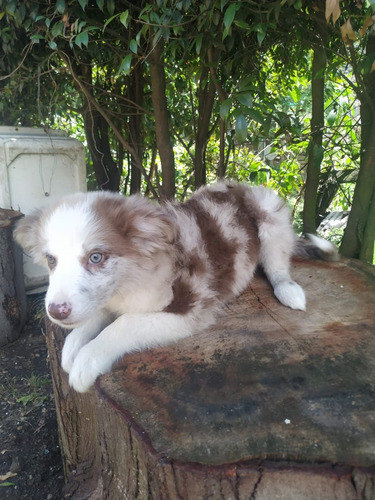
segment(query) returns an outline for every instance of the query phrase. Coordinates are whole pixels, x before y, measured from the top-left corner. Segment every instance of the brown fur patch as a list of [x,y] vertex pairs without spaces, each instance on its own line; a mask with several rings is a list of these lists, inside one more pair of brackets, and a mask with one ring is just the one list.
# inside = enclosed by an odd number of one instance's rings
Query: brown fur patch
[[234,260],[234,256],[238,249],[238,244],[227,240],[222,233],[220,227],[213,217],[208,213],[196,199],[192,198],[183,204],[184,209],[195,215],[196,221],[200,230],[202,239],[208,256],[209,261],[213,269],[213,274],[211,281],[210,288],[218,292],[224,297],[232,293],[232,289],[235,277]]
[[174,234],[172,224],[162,211],[159,206],[136,196],[129,198],[117,197],[101,197],[94,202],[93,207],[97,218],[100,223],[92,235],[94,241],[101,240],[108,246],[107,250],[111,253],[121,256],[150,256],[159,251],[164,250],[174,240]]
[[173,291],[173,298],[171,302],[163,311],[178,314],[185,314],[192,310],[198,298],[196,294],[192,291],[190,286],[181,278],[178,278],[174,283],[172,287]]
[[246,185],[238,184],[233,184],[227,183],[228,191],[224,191],[206,190],[204,196],[219,204],[227,203],[230,202],[233,207],[233,212],[239,226],[245,230],[248,237],[248,244],[246,251],[249,258],[252,262],[257,262],[260,248],[260,242],[258,234],[258,226],[259,222],[262,218],[262,216],[257,205],[252,203],[250,199],[245,195],[249,195],[249,189]]

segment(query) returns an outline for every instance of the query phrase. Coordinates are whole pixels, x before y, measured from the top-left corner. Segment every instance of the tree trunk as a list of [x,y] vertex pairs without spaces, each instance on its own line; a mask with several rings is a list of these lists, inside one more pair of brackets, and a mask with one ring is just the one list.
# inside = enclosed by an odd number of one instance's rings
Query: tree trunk
[[151,80],[152,101],[154,110],[157,147],[160,155],[162,176],[161,197],[165,199],[173,199],[175,192],[175,170],[174,155],[169,127],[169,123],[166,92],[166,85],[163,58],[163,41],[161,38],[151,52],[149,57]]
[[[375,72],[370,72],[364,79],[365,87],[361,93],[360,97],[361,101],[361,151],[360,168],[355,188],[352,205],[350,213],[341,246],[340,251],[344,256],[359,258],[364,261],[372,262],[374,251],[375,225],[372,217],[375,210],[374,204],[372,202],[375,198]],[[375,51],[375,35],[369,35],[366,51],[367,55],[372,55]]]
[[[84,105],[83,117],[85,134],[89,150],[93,164],[93,168],[98,188],[118,192],[121,178],[121,167],[113,160],[109,135],[110,129],[109,125],[100,113],[92,105],[85,95],[83,95]],[[81,65],[75,69],[79,74],[81,80],[84,84],[89,95],[94,99],[92,92],[92,71],[90,65]]]
[[22,269],[22,253],[21,248],[14,244],[12,234],[13,224],[22,214],[12,210],[0,209],[0,346],[12,341],[18,338],[26,321],[27,311],[27,304]]
[[374,398],[368,388],[375,385],[373,354],[375,347],[373,304],[375,300],[374,268],[358,261],[342,261],[336,263],[314,262],[295,262],[292,267],[295,278],[307,291],[309,313],[289,310],[278,303],[265,279],[260,274],[255,277],[250,288],[227,309],[227,313],[213,328],[170,345],[127,355],[85,395],[77,394],[67,384],[67,375],[60,369],[60,355],[65,334],[57,327],[47,322],[47,337],[55,394],[68,497],[74,500],[214,500],[218,499],[297,500],[373,500],[375,496],[375,475],[374,460],[375,434],[373,422]]
[[224,119],[220,119],[220,133],[219,154],[219,158],[218,173],[217,175],[219,179],[223,179],[224,178],[226,173],[227,163],[225,155],[225,144],[226,128],[225,121]]
[[[130,78],[128,95],[130,100],[135,103],[135,106],[129,107],[129,131],[130,141],[134,149],[137,153],[137,158],[143,158],[144,137],[141,111],[143,104],[143,81],[141,67],[140,65],[136,65],[131,73]],[[137,160],[132,154],[131,163],[130,194],[136,193],[141,190],[141,182],[142,176],[137,164]]]
[[209,137],[209,131],[215,95],[215,86],[209,77],[209,73],[206,67],[202,72],[200,80],[198,95],[198,124],[196,133],[195,146],[194,165],[195,189],[206,183],[206,173],[204,157],[205,157],[205,151]]
[[320,172],[320,168],[324,153],[322,148],[322,144],[324,124],[324,93],[325,81],[324,76],[327,60],[326,51],[326,47],[328,36],[328,30],[323,9],[321,9],[316,13],[317,37],[317,42],[314,46],[313,52],[312,73],[312,80],[311,84],[312,94],[311,139],[310,137],[308,161],[306,175],[305,192],[303,212],[303,229],[305,233],[316,233],[317,203],[317,195],[319,186]]

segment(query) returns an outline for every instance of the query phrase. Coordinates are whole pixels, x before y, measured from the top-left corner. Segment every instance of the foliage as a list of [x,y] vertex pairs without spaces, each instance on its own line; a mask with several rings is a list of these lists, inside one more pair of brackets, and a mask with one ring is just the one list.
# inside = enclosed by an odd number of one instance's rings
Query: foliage
[[311,106],[312,50],[321,42],[316,13],[325,11],[321,17],[326,19],[329,39],[325,47],[327,58],[325,76],[325,102],[322,144],[317,153],[321,161],[315,211],[317,225],[330,210],[347,210],[352,206],[355,186],[363,162],[361,105],[368,90],[368,76],[374,68],[375,53],[365,51],[366,44],[373,36],[373,2],[341,3],[337,0],[309,2],[305,0],[263,0],[259,2],[242,2],[235,0],[189,0],[128,3],[124,0],[58,0],[51,2],[0,0],[0,38],[4,55],[0,56],[1,73],[8,76],[0,80],[0,120],[2,124],[63,127],[87,143],[90,186],[117,189],[127,192],[140,188],[152,196],[160,196],[163,178],[155,131],[162,125],[156,121],[151,96],[155,86],[150,77],[150,66],[156,46],[162,41],[164,46],[161,61],[164,71],[169,124],[167,132],[173,145],[176,195],[183,198],[198,185],[224,175],[253,183],[266,184],[278,190],[292,204],[295,214],[301,213],[306,181],[306,167],[311,135]]

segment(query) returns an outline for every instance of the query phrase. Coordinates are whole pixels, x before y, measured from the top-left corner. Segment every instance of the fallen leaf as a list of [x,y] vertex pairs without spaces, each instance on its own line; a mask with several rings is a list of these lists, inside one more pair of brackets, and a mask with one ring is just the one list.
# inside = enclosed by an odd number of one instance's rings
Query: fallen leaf
[[18,473],[9,472],[4,475],[0,475],[0,481],[5,481],[10,478],[18,475],[16,474]]

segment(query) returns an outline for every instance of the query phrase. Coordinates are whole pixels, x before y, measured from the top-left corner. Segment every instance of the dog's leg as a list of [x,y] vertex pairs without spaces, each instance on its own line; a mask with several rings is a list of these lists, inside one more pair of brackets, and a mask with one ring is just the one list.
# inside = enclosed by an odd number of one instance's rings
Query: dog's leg
[[186,316],[165,312],[137,315],[122,315],[100,333],[97,337],[82,348],[75,359],[69,378],[70,385],[79,392],[87,391],[99,375],[109,372],[113,364],[126,353],[132,352],[168,343],[190,335],[193,331],[193,321]]
[[290,272],[290,259],[293,252],[295,241],[295,236],[289,222],[287,214],[285,214],[285,220],[279,217],[276,221],[271,219],[270,221],[264,222],[259,226],[259,238],[261,243],[260,258],[260,262],[274,290],[274,294],[282,304],[296,310],[306,310],[306,300],[304,291],[298,284],[291,279]]
[[114,318],[106,311],[102,310],[92,317],[91,319],[81,326],[76,328],[70,332],[65,341],[62,353],[62,360],[61,362],[63,370],[68,373],[70,372],[74,361],[80,349],[98,335]]

